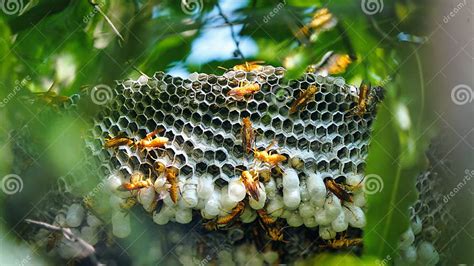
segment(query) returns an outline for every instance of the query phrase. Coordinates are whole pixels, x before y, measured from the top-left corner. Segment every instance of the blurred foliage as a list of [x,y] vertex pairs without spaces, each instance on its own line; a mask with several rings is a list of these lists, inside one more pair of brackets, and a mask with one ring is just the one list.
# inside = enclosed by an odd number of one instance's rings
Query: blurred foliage
[[[363,80],[384,86],[386,98],[374,127],[374,136],[368,159],[367,173],[382,176],[384,181],[383,192],[368,196],[368,221],[364,237],[365,254],[382,259],[395,256],[393,248],[397,246],[398,237],[408,226],[408,207],[415,199],[415,176],[422,168],[427,139],[420,136],[431,122],[424,101],[423,70],[419,57],[419,44],[399,41],[396,36],[401,32],[424,36],[419,7],[411,0],[385,0],[382,13],[370,16],[363,13],[359,1],[334,0],[330,1],[287,0],[285,4],[275,1],[218,1],[236,34],[236,40],[226,37],[219,43],[208,43],[208,49],[224,46],[239,47],[236,41],[243,37],[249,37],[259,49],[255,53],[242,51],[246,58],[239,58],[235,52],[220,60],[201,58],[201,62],[191,62],[188,58],[200,36],[206,32],[224,28],[231,29],[217,9],[217,1],[205,1],[200,12],[186,15],[178,1],[96,1],[97,6],[107,15],[123,37],[119,38],[103,16],[89,1],[27,0],[22,11],[12,15],[0,14],[0,99],[4,99],[5,107],[0,108],[1,174],[10,173],[15,169],[14,146],[19,144],[15,138],[17,133],[27,129],[38,137],[21,144],[23,148],[34,143],[40,155],[35,166],[39,171],[27,170],[17,173],[24,178],[25,186],[22,196],[29,192],[29,200],[35,200],[57,182],[54,177],[67,175],[79,159],[78,155],[92,106],[85,106],[83,112],[72,117],[61,115],[45,104],[27,105],[22,96],[31,96],[31,92],[46,91],[55,80],[58,94],[69,96],[80,91],[83,87],[101,84],[114,85],[114,80],[139,77],[133,66],[150,76],[157,70],[173,70],[178,65],[183,73],[197,71],[221,74],[220,65],[227,68],[246,60],[265,60],[267,64],[288,66],[287,78],[298,77],[309,64],[314,64],[329,50],[350,55],[356,59],[342,75],[349,83],[358,84]],[[311,21],[312,13],[326,6],[339,21],[336,27],[315,34],[310,40],[304,41],[295,38],[294,32]],[[27,210],[15,209],[8,220],[13,225]],[[98,183],[94,179],[78,191],[86,191]],[[358,258],[344,257],[348,265],[362,262]],[[319,257],[315,262],[327,262],[331,257]],[[28,77],[29,81],[18,89],[18,83]],[[26,118],[27,124],[15,124],[20,118]],[[402,122],[400,112],[408,116]]]

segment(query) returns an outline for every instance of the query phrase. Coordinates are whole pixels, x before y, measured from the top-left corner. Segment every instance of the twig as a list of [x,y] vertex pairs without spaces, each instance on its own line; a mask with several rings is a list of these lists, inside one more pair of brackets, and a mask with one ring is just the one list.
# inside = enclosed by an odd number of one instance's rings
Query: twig
[[124,39],[123,37],[117,29],[112,22],[108,17],[102,10],[98,4],[93,1],[95,0],[89,0],[89,2],[94,8],[95,9],[104,17],[107,22],[111,27],[118,37],[123,41],[124,41]]
[[99,261],[98,263],[96,256],[95,258],[95,248],[81,238],[76,236],[70,229],[71,228],[66,228],[53,225],[43,222],[29,219],[25,219],[25,222],[32,224],[34,224],[42,227],[51,231],[57,231],[62,232],[63,236],[68,240],[74,243],[77,243],[82,249],[80,255],[82,257],[90,257],[92,261],[93,261],[95,265],[99,265]]
[[235,43],[236,47],[235,53],[240,56],[244,61],[245,59],[245,57],[240,49],[240,44],[236,34],[234,30],[233,25],[226,16],[225,16],[219,3],[216,3],[216,5],[218,9],[219,14],[223,19],[225,23],[226,26],[227,24],[230,28],[232,38]]

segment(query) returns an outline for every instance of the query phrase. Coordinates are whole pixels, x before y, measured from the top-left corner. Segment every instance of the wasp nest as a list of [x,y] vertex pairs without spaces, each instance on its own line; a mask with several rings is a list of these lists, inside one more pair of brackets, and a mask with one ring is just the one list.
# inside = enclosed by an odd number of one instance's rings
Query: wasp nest
[[[114,212],[112,216],[113,232],[117,237],[126,237],[130,232],[129,217],[122,212],[137,200],[147,212],[153,213],[153,220],[161,225],[171,222],[186,224],[198,216],[211,222],[237,212],[232,222],[253,223],[259,216],[258,211],[291,227],[319,228],[319,235],[324,239],[331,239],[349,227],[362,228],[365,224],[364,206],[365,198],[361,189],[354,189],[350,202],[342,200],[325,188],[325,181],[329,178],[342,185],[355,187],[362,181],[370,136],[370,128],[375,116],[375,106],[380,98],[378,89],[370,91],[364,109],[358,108],[358,89],[345,84],[343,79],[306,74],[299,80],[283,82],[285,70],[280,67],[265,66],[251,72],[230,70],[223,75],[191,74],[188,80],[158,72],[151,78],[143,76],[136,81],[129,80],[118,83],[109,102],[95,119],[88,146],[98,159],[107,177],[107,183],[111,191],[110,202]],[[285,159],[277,165],[265,164],[255,159],[253,151],[247,152],[241,136],[243,118],[249,118],[255,132],[255,149],[261,151],[274,142],[273,149],[268,153],[283,155]],[[167,143],[158,148],[135,144],[142,140],[152,140],[146,136],[152,132]],[[250,195],[242,176],[244,171],[256,173],[254,195]],[[295,112],[289,111],[297,98],[313,87],[317,88]],[[235,89],[249,85],[257,89],[247,97],[235,97]],[[109,139],[125,142],[107,149]],[[172,167],[175,179],[171,182],[166,173]],[[230,225],[221,222],[216,228]]]

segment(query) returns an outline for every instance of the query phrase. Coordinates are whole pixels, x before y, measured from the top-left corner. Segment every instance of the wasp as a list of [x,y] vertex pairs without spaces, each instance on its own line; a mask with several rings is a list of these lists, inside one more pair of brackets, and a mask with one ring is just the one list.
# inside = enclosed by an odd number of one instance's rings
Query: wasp
[[231,222],[237,218],[241,215],[245,208],[245,203],[242,201],[241,201],[232,209],[231,213],[223,217],[219,217],[216,222],[217,225],[223,225],[227,224]]
[[361,238],[347,239],[343,237],[340,238],[342,239],[335,239],[328,241],[328,243],[319,247],[327,247],[331,249],[341,249],[348,248],[354,246],[361,246],[363,242]]
[[269,215],[264,209],[261,209],[256,211],[258,215],[263,223],[268,225],[271,224],[275,223],[277,219],[274,218]]
[[335,26],[337,22],[337,20],[327,8],[322,8],[315,12],[310,22],[306,25],[305,25],[296,32],[296,36],[300,41],[304,37],[309,38],[311,34],[311,30],[318,32],[329,29]]
[[36,97],[45,103],[52,106],[57,107],[61,104],[68,101],[70,97],[59,95],[52,89],[56,86],[56,81],[54,81],[52,85],[50,87],[46,92],[37,92],[33,93],[35,97]]
[[268,237],[273,241],[278,241],[286,243],[288,243],[288,241],[284,240],[283,228],[279,225],[275,224],[265,224],[260,220],[259,219],[260,224],[262,227],[266,232]]
[[119,204],[120,208],[124,211],[130,210],[132,207],[136,205],[137,201],[138,200],[134,197],[129,197],[125,200],[126,201]]
[[305,91],[301,92],[297,99],[293,102],[290,108],[289,113],[292,114],[296,112],[299,108],[307,103],[310,99],[310,98],[314,97],[314,96],[318,90],[317,86],[313,85],[310,85]]
[[259,192],[258,190],[260,185],[259,180],[259,175],[257,171],[253,170],[247,171],[249,170],[244,170],[246,171],[243,171],[240,178],[244,185],[247,191],[247,194],[253,198],[258,201],[259,199]]
[[125,137],[114,137],[112,138],[106,138],[104,146],[106,148],[116,147],[121,146],[130,146],[134,144],[134,142],[132,139]]
[[233,67],[233,70],[237,71],[240,70],[248,72],[253,71],[257,71],[262,69],[264,67],[259,64],[262,64],[266,62],[264,61],[252,61],[250,62],[246,62],[243,64],[237,65]]
[[323,28],[328,26],[328,24],[333,24],[330,22],[334,21],[334,18],[332,14],[327,8],[322,8],[315,12],[311,21],[309,24],[310,27],[314,29],[318,29]]
[[241,133],[242,139],[242,144],[244,147],[246,153],[250,153],[255,142],[255,132],[253,128],[252,129],[252,124],[249,117],[245,117],[242,121],[243,126],[242,127]]
[[336,54],[332,51],[328,51],[323,57],[320,62],[314,65],[310,65],[307,69],[307,72],[320,74],[325,75],[329,74],[330,75],[338,74],[343,73],[352,62],[351,56],[344,54]]
[[259,91],[260,91],[260,85],[257,83],[249,83],[245,84],[241,83],[238,87],[234,88],[231,89],[227,94],[227,96],[230,96],[239,101],[244,100],[247,96],[252,95]]
[[353,110],[353,114],[358,116],[361,117],[367,112],[367,108],[369,104],[371,87],[370,83],[367,83],[363,80],[359,88],[358,100],[357,105]]
[[217,222],[214,220],[210,220],[212,221],[209,221],[205,223],[203,223],[203,227],[208,231],[214,231],[218,229]]
[[130,182],[126,182],[121,185],[118,189],[118,190],[125,191],[131,191],[151,186],[154,184],[149,176],[147,179],[143,180],[144,176],[141,172],[136,172],[132,174],[130,178]]
[[257,148],[254,149],[254,156],[255,160],[262,161],[260,162],[266,163],[272,167],[277,166],[282,162],[286,160],[286,156],[279,154],[273,154],[269,153],[270,148],[275,144],[274,140],[264,151],[260,151],[259,152]]
[[343,201],[353,203],[353,197],[351,193],[347,192],[344,188],[344,186],[338,183],[332,178],[327,176],[324,180],[325,185],[327,189],[328,190],[333,193],[336,197]]
[[172,167],[167,167],[165,171],[165,177],[167,181],[170,185],[169,192],[171,199],[173,203],[177,203],[179,194],[180,193],[178,183],[178,179],[177,177],[179,173],[177,168],[170,166]]
[[145,138],[137,141],[133,144],[134,146],[139,148],[143,150],[149,148],[159,148],[163,147],[168,143],[169,139],[165,137],[153,137],[160,131],[158,130],[154,130],[154,131],[146,135]]

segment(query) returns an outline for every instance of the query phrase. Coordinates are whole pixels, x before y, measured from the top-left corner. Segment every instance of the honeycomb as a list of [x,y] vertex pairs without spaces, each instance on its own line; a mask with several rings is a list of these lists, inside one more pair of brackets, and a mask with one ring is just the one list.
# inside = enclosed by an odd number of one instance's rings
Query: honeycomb
[[411,215],[411,227],[402,236],[400,242],[406,243],[400,245],[400,252],[395,264],[400,265],[412,264],[421,265],[449,265],[448,261],[453,245],[446,246],[446,243],[449,243],[455,227],[449,224],[457,223],[451,213],[453,203],[449,201],[446,202],[444,198],[448,194],[447,187],[443,185],[443,181],[450,177],[449,172],[443,162],[445,156],[438,154],[438,150],[447,145],[441,143],[442,136],[433,139],[433,142],[428,150],[427,155],[430,165],[428,169],[417,176],[416,182],[416,186],[419,196],[414,205],[410,207]]
[[[346,84],[342,78],[325,77],[307,73],[299,80],[284,81],[285,68],[265,66],[256,71],[227,70],[222,76],[194,73],[185,79],[158,72],[151,77],[142,76],[137,80],[127,80],[118,83],[109,102],[96,117],[87,145],[98,160],[112,192],[110,202],[115,212],[112,219],[115,236],[126,237],[130,231],[121,209],[128,200],[135,197],[152,216],[155,223],[164,224],[170,222],[189,223],[196,217],[208,221],[229,215],[241,199],[237,199],[241,186],[239,182],[242,171],[252,169],[254,162],[252,153],[246,155],[241,140],[242,118],[249,117],[256,132],[256,148],[262,150],[274,141],[272,152],[284,155],[287,159],[278,167],[260,169],[259,200],[245,195],[245,211],[232,222],[252,223],[257,219],[256,210],[262,209],[291,227],[319,228],[319,235],[324,239],[330,239],[349,227],[360,228],[365,225],[364,207],[365,199],[362,190],[354,192],[354,203],[341,203],[337,197],[326,190],[323,180],[328,177],[354,186],[363,180],[365,161],[368,149],[371,125],[376,114],[376,103],[381,100],[381,88],[371,90],[370,99],[366,113],[360,116],[352,114],[358,99],[358,88]],[[140,149],[126,145],[108,149],[103,148],[107,137],[123,136],[139,141],[156,129],[159,137],[166,137],[170,141],[161,149]],[[170,197],[170,184],[156,168],[157,163],[178,169],[179,198],[176,204]],[[144,178],[149,178],[153,186],[142,188],[138,193],[117,191],[118,187],[130,181],[130,177],[137,173]],[[243,84],[259,84],[260,90],[247,99],[239,100],[227,95],[230,90]],[[311,85],[317,85],[318,91],[297,113],[289,114],[291,105],[299,95]]]

